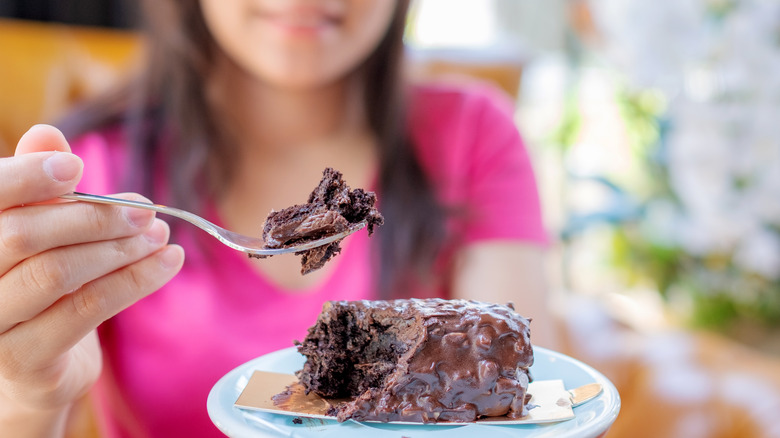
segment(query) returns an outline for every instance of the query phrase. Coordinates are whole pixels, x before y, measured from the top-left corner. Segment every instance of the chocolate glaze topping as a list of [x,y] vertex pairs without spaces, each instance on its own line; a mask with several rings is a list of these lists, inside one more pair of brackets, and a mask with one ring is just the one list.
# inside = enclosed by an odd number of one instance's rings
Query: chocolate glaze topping
[[311,391],[328,398],[352,397],[351,401],[337,405],[332,413],[341,421],[351,418],[357,420],[428,422],[470,422],[484,416],[504,416],[519,418],[526,414],[526,393],[529,381],[528,369],[533,363],[533,353],[530,341],[529,321],[515,312],[512,307],[462,300],[413,300],[328,302],[304,341],[299,344],[299,350],[307,359],[298,376],[307,393]]
[[272,220],[266,221],[263,234],[267,247],[280,247],[304,240],[314,240],[347,230],[349,223],[346,218],[335,211],[329,210],[324,206],[319,206],[312,204],[303,204],[294,206],[278,212],[271,213]]
[[[383,225],[383,216],[375,209],[376,195],[372,192],[367,192],[361,189],[351,190],[344,181],[341,173],[331,168],[326,168],[319,184],[310,195],[306,204],[295,205],[279,211],[272,211],[266,219],[263,229],[263,237],[268,248],[282,248],[340,233],[347,230],[350,224],[366,221],[369,235],[373,234],[374,226]],[[329,260],[341,251],[340,240],[327,245],[298,253],[302,258],[302,274],[306,274],[322,267]],[[250,257],[262,258],[262,256],[250,255]]]

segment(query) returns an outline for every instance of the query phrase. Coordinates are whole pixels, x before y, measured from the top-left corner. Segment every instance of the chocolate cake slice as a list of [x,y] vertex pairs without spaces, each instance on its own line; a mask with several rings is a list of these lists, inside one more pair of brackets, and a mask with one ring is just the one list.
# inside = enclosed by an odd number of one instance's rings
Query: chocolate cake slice
[[[283,248],[319,239],[346,231],[350,225],[366,221],[369,235],[373,233],[375,227],[383,224],[383,216],[375,209],[376,197],[375,192],[367,192],[362,189],[351,190],[344,181],[341,172],[327,167],[319,184],[310,195],[307,203],[289,207],[279,211],[272,211],[266,219],[263,229],[263,237],[268,248]],[[302,256],[302,274],[306,274],[320,268],[341,250],[340,240],[329,244],[297,253]],[[262,256],[250,255],[250,257],[262,258]]]
[[305,390],[330,399],[348,398],[350,400],[335,405],[331,413],[340,421],[353,420],[428,422],[470,422],[482,417],[505,416],[518,419],[526,414],[526,396],[529,380],[528,368],[533,364],[533,353],[530,341],[529,321],[516,313],[511,305],[506,306],[461,300],[405,300],[381,301],[326,302],[318,319],[298,348],[307,360],[297,375]]

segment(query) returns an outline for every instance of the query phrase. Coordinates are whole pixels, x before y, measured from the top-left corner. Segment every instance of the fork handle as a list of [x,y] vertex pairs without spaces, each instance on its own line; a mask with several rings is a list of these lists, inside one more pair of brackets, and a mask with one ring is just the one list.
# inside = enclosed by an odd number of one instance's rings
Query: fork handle
[[215,228],[219,228],[214,224],[192,213],[173,207],[147,202],[128,200],[79,192],[73,192],[59,196],[59,198],[94,203],[120,206],[150,210],[179,218],[192,224],[217,237],[218,233],[213,232]]
[[59,196],[59,198],[71,200],[83,201],[87,202],[122,206],[145,209],[167,214],[171,214],[171,208],[160,204],[156,204],[138,201],[128,200],[79,192],[72,192]]
[[[273,255],[286,252],[286,249],[278,249],[274,250],[261,248],[265,245],[263,240],[241,235],[224,229],[209,221],[193,213],[173,207],[153,203],[120,199],[106,196],[75,192],[59,196],[63,199],[136,208],[145,209],[173,216],[188,222],[206,232],[219,240],[224,244],[236,250],[264,255]],[[235,241],[240,238],[240,243]]]

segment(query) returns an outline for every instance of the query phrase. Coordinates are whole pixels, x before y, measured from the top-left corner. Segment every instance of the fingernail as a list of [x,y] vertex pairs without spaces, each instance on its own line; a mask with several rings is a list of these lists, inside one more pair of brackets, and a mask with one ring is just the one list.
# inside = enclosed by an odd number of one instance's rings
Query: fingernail
[[153,224],[151,228],[144,233],[143,235],[150,243],[155,244],[160,244],[165,242],[168,238],[168,230],[166,224],[161,220]]
[[177,246],[169,246],[163,250],[160,254],[160,261],[164,268],[171,268],[178,267],[182,260],[181,249]]
[[43,169],[50,177],[56,181],[61,182],[71,181],[79,175],[83,165],[81,159],[75,155],[63,152],[55,152],[43,162]]
[[127,207],[123,207],[123,212],[126,218],[130,224],[136,227],[141,228],[145,227],[152,221],[155,216],[153,212],[137,208]]

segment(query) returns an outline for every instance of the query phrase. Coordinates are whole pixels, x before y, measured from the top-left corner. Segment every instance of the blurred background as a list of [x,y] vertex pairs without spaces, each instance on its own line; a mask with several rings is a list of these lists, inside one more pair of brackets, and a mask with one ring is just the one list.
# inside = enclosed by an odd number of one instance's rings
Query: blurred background
[[[595,366],[617,384],[624,404],[610,437],[780,437],[780,251],[780,0],[415,0],[406,34],[412,75],[456,81],[489,80],[516,100],[516,122],[530,149],[538,176],[547,225],[553,238],[548,261],[550,287],[560,319],[564,352]],[[17,139],[31,124],[55,121],[70,105],[112,86],[132,71],[144,44],[136,33],[136,2],[116,0],[0,0],[0,152],[10,154]]]

